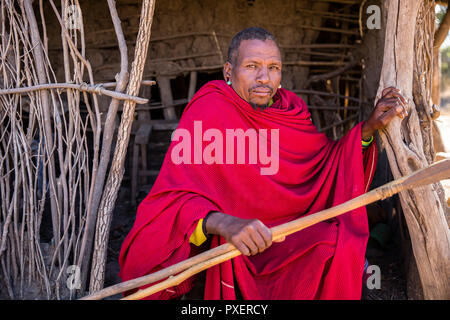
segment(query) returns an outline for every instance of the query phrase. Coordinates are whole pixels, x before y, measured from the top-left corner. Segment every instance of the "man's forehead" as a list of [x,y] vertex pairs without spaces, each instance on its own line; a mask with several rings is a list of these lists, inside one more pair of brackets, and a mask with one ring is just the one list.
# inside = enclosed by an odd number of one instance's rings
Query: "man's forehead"
[[239,60],[257,59],[259,58],[266,59],[270,59],[277,60],[281,62],[281,56],[278,47],[275,42],[269,39],[264,41],[256,39],[250,40],[243,40],[239,47],[238,54]]

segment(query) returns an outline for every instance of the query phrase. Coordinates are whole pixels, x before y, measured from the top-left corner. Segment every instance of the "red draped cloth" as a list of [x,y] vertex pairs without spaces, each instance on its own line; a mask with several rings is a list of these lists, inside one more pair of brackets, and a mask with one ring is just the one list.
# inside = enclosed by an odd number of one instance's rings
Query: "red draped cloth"
[[[201,121],[203,132],[211,128],[219,129],[225,139],[227,129],[268,129],[279,129],[279,171],[272,175],[262,175],[260,169],[269,165],[259,163],[249,164],[247,156],[245,164],[209,164],[193,164],[175,164],[171,157],[172,150],[179,142],[174,140],[170,145],[159,175],[151,191],[139,206],[134,226],[124,241],[119,258],[121,279],[125,281],[155,272],[196,254],[199,248],[189,243],[189,239],[199,220],[212,210],[247,219],[259,219],[269,228],[342,203],[366,192],[372,180],[376,162],[376,143],[363,151],[361,143],[361,122],[338,141],[330,140],[313,125],[305,101],[286,89],[278,89],[271,106],[263,110],[256,110],[241,98],[223,81],[210,81],[199,90],[185,109],[178,127],[189,130],[194,140],[194,121]],[[289,236],[282,243],[275,243],[263,252],[254,256],[240,256],[206,270],[205,299],[236,299],[236,285],[245,299],[360,299],[368,229],[367,215],[364,207],[312,226]],[[152,295],[148,299],[171,299],[181,296],[192,288],[192,278],[176,286]],[[211,249],[226,242],[221,236],[212,236]],[[267,139],[267,149],[271,150],[271,139]],[[203,149],[212,142],[203,141]]]

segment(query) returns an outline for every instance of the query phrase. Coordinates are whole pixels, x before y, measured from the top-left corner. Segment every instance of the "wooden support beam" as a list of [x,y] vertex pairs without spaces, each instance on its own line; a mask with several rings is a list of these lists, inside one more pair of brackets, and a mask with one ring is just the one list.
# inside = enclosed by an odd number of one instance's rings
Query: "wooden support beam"
[[[135,104],[127,99],[124,109],[118,131],[116,147],[108,176],[102,196],[99,209],[96,227],[94,249],[94,255],[92,261],[91,276],[89,290],[92,292],[100,290],[104,284],[106,257],[110,225],[113,211],[124,172],[124,164],[128,146],[132,124],[134,119]],[[142,4],[140,23],[140,28],[136,42],[134,58],[126,93],[130,95],[136,95],[139,91],[146,59],[151,32],[151,28],[155,6],[155,0],[144,0]]]
[[433,71],[432,94],[432,99],[434,104],[440,105],[440,89],[441,75],[440,77],[441,69],[441,63],[440,48],[442,44],[445,40],[448,35],[450,27],[450,14],[447,8],[447,11],[438,28],[434,35],[433,52]]
[[141,169],[145,171],[147,168],[146,161],[147,147],[150,137],[152,129],[152,125],[147,122],[141,122],[135,136],[133,146],[132,164],[131,183],[131,204],[134,209],[136,206],[138,183],[139,163],[139,159],[141,159]]
[[316,43],[318,44],[309,44],[289,45],[280,45],[281,50],[282,49],[352,49],[357,47],[356,45],[348,44],[336,44],[326,43],[320,44]]
[[[379,100],[383,89],[392,86],[401,90],[403,96],[408,99],[408,115],[405,119],[396,118],[392,120],[380,136],[387,155],[393,176],[398,179],[428,165],[427,158],[424,151],[424,141],[419,116],[413,96],[413,85],[415,69],[415,54],[418,49],[415,45],[415,32],[421,27],[416,20],[420,9],[423,4],[421,0],[389,0],[387,12],[386,34],[383,63],[377,96]],[[450,233],[445,216],[445,207],[440,201],[437,191],[438,187],[432,185],[400,193],[400,200],[410,236],[414,255],[417,265],[423,289],[425,299],[450,299]]]
[[344,34],[353,35],[359,35],[359,31],[355,30],[342,29],[338,28],[319,27],[304,25],[300,25],[296,27],[300,28],[313,30],[320,31],[331,32]]
[[159,86],[160,94],[162,103],[165,108],[163,109],[164,117],[166,120],[176,119],[176,116],[175,109],[173,106],[173,99],[171,86],[170,82],[170,78],[166,76],[160,76],[156,79]]
[[189,88],[188,92],[188,96],[187,100],[190,101],[195,93],[196,88],[197,84],[197,71],[192,71],[190,74]]
[[301,89],[297,90],[294,90],[292,91],[298,94],[317,95],[322,96],[335,97],[343,99],[347,99],[350,101],[354,101],[358,103],[360,103],[360,100],[356,98],[343,95],[335,93],[325,92],[313,90],[308,90]]

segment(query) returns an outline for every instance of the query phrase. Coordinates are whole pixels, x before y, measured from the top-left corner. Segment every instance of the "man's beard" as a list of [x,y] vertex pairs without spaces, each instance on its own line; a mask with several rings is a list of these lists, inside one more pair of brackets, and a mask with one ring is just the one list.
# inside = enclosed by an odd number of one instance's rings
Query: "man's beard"
[[253,108],[253,109],[257,110],[260,109],[260,111],[261,111],[267,108],[268,106],[268,104],[264,104],[262,105],[250,102],[249,103]]

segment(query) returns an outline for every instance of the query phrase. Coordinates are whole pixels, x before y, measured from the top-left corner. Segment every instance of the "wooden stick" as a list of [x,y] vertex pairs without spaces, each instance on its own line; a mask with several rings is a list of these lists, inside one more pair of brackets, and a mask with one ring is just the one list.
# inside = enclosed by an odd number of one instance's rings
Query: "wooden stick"
[[168,57],[150,60],[150,61],[153,65],[156,64],[163,62],[169,61],[185,60],[199,58],[213,56],[221,56],[221,52],[217,51],[213,51],[215,52],[209,52],[194,54],[180,56]]
[[[85,231],[81,243],[77,264],[81,266],[82,289],[86,289],[89,264],[92,252],[95,230],[98,208],[104,188],[104,184],[111,155],[111,146],[112,148],[115,129],[115,121],[120,103],[118,99],[112,98],[108,107],[103,132],[102,145],[97,167],[92,172],[91,186],[86,207],[86,219],[84,227]],[[120,72],[116,76],[117,83],[114,87],[116,92],[123,93],[127,86],[129,78],[128,65],[128,50],[118,14],[114,0],[107,0],[109,9],[118,43],[120,55]]]
[[[160,37],[156,37],[151,39],[151,44],[159,41],[163,41],[172,40],[180,38],[192,38],[192,39],[196,36],[204,36],[215,37],[213,36],[224,38],[232,38],[232,34],[226,35],[228,34],[215,34],[212,32],[190,32],[192,33],[177,34],[168,36]],[[91,48],[99,49],[104,48],[117,48],[117,42],[112,42],[110,43],[105,43],[95,46],[91,46]],[[113,28],[103,29],[104,30],[93,31],[89,34],[95,34],[93,33],[99,34],[103,33],[108,34],[115,31]],[[127,33],[134,33],[139,31],[139,27],[134,28],[127,28]],[[52,47],[48,49],[52,51],[58,51],[63,49],[60,47]],[[130,45],[135,45],[135,41],[129,40],[125,42]],[[98,34],[97,37],[101,37]]]
[[304,85],[305,88],[309,87],[309,86],[312,82],[316,82],[322,80],[327,80],[335,77],[343,73],[359,64],[358,60],[355,59],[350,61],[345,65],[340,68],[339,68],[328,73],[311,76]]
[[442,44],[445,40],[449,32],[450,26],[450,14],[448,10],[448,8],[442,21],[434,35],[434,41],[433,46],[434,50],[438,50],[441,46]]
[[168,36],[160,37],[155,37],[151,39],[151,43],[159,41],[163,41],[176,39],[181,38],[190,38],[194,36],[203,36],[222,37],[231,38],[232,36],[233,35],[219,34],[218,34],[214,32],[189,32],[191,33],[177,34]]
[[212,258],[197,264],[193,266],[179,274],[175,276],[170,276],[168,279],[148,288],[140,290],[133,294],[126,296],[120,300],[138,300],[165,289],[179,284],[190,277],[211,267],[238,256],[242,253],[233,246],[232,250],[221,255]]
[[329,19],[348,22],[356,24],[357,22],[358,24],[358,15],[345,14],[341,14],[333,12],[325,11],[312,10],[304,9],[303,8],[300,10],[300,14],[311,14],[315,16],[323,17],[324,20]]
[[[156,81],[152,80],[142,80],[141,83],[141,85],[146,86],[151,86],[156,85]],[[117,84],[117,82],[108,82],[107,83],[103,83],[100,85],[106,88],[109,87],[115,87]]]
[[308,110],[345,110],[343,109],[352,110],[360,110],[360,107],[350,106],[348,107],[339,105],[325,106],[315,105],[307,106]]
[[287,65],[306,66],[340,66],[344,65],[344,62],[342,61],[306,61],[300,60],[298,61],[287,61],[283,62],[283,65]]
[[359,103],[360,103],[360,100],[356,98],[339,94],[335,93],[312,90],[299,89],[295,90],[292,90],[293,92],[297,94],[316,95],[320,96],[337,97],[343,99],[348,99],[349,101],[353,101]]
[[[377,201],[385,199],[399,192],[450,178],[450,160],[446,159],[435,163],[430,166],[417,171],[408,176],[400,178],[344,203],[339,205],[295,220],[272,228],[273,241],[279,240],[291,234],[322,221],[326,220]],[[232,244],[227,243],[152,274],[121,283],[104,289],[82,298],[82,300],[97,300],[167,278],[167,280],[161,282],[154,286],[146,288],[124,298],[128,300],[137,299],[141,299],[164,289],[178,284],[193,275],[207,269],[212,266],[233,258],[241,254]]]
[[[108,178],[105,185],[98,211],[92,264],[90,286],[89,285],[90,292],[95,292],[103,287],[104,279],[104,272],[106,261],[106,252],[108,240],[110,223],[112,218],[112,214],[120,185],[123,177],[125,158],[130,137],[132,123],[134,119],[135,104],[132,100],[127,100],[123,109],[124,110],[118,130],[116,146],[111,164]],[[140,26],[135,48],[135,54],[131,69],[130,78],[126,93],[133,96],[138,94],[143,74],[151,32],[151,28],[155,6],[155,0],[144,0],[142,4]]]
[[85,83],[80,84],[62,83],[49,83],[47,84],[42,84],[33,86],[17,88],[4,89],[0,90],[0,95],[8,94],[12,94],[27,93],[40,90],[59,89],[73,89],[86,92],[106,95],[119,100],[130,100],[138,104],[144,104],[148,102],[148,99],[138,97],[110,90],[103,88],[101,84],[93,86]]
[[278,46],[282,49],[332,49],[341,49],[346,48],[353,49],[357,47],[356,45],[338,43],[338,44],[327,43],[323,43],[321,44],[309,44],[289,45],[280,45]]
[[339,125],[341,125],[351,120],[359,117],[359,112],[353,115],[349,116],[346,118],[342,120],[324,127],[319,130],[319,132],[323,132]]
[[318,2],[328,2],[344,4],[348,4],[352,5],[354,4],[358,4],[361,2],[358,0],[315,0]]
[[153,283],[181,272],[193,266],[218,256],[220,256],[229,252],[235,248],[232,244],[227,243],[204,252],[195,256],[154,273],[147,275],[121,283],[111,286],[82,298],[80,300],[96,300],[100,299],[145,285],[146,284]]
[[318,31],[322,31],[339,33],[351,35],[359,35],[359,31],[350,30],[346,29],[333,28],[321,27],[317,27],[305,25],[299,25],[298,28],[309,29]]

